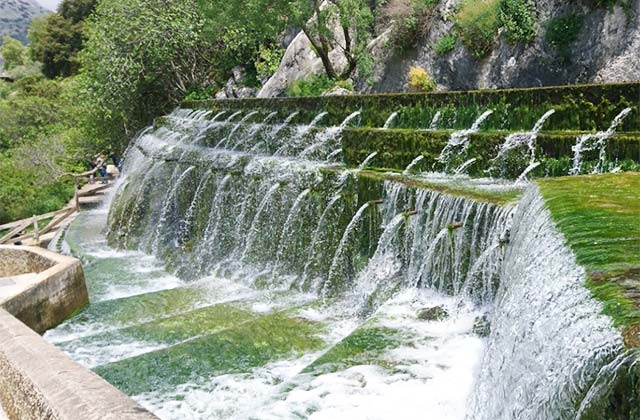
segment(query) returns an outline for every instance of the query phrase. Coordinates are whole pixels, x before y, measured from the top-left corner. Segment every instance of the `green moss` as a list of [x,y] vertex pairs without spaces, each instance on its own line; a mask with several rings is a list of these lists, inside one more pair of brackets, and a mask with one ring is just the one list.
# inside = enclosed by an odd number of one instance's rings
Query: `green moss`
[[298,318],[292,318],[276,312],[219,332],[201,337],[161,350],[98,367],[95,371],[112,384],[129,395],[137,395],[142,393],[174,386],[192,381],[204,381],[213,376],[231,373],[242,373],[267,363],[303,352],[319,349],[324,343],[316,336],[320,324]]
[[[127,338],[148,342],[172,344],[194,337],[213,333],[242,323],[257,317],[254,313],[237,308],[231,305],[215,305],[194,310],[189,312],[160,319],[97,336],[92,336],[81,341],[93,341],[116,342],[120,339]],[[78,344],[74,341],[74,346]]]
[[[356,166],[372,152],[378,152],[374,163],[379,167],[402,170],[417,156],[421,155],[425,157],[418,169],[426,170],[442,168],[437,158],[451,136],[451,131],[421,131],[397,129],[389,130],[349,129],[343,133],[342,142],[345,163],[350,166]],[[478,159],[469,170],[470,175],[486,176],[485,171],[491,169],[492,175],[508,178],[515,178],[529,165],[529,158],[525,148],[515,151],[508,161],[497,162],[493,161],[509,132],[488,131],[470,135],[470,144],[466,154],[452,163],[453,168],[472,157]],[[532,176],[554,176],[567,174],[572,166],[573,150],[579,132],[567,133],[543,133],[538,136],[536,155],[542,164],[533,172]],[[629,133],[615,136],[607,142],[607,160],[615,166],[621,166],[627,170],[634,170],[640,163],[640,133]],[[586,169],[594,167],[599,157],[597,152],[584,155]]]
[[578,263],[586,268],[589,278],[587,284],[595,297],[603,302],[605,313],[611,317],[616,325],[622,327],[640,323],[640,303],[637,292],[640,285],[640,224],[637,219],[640,212],[640,173],[628,173],[557,178],[540,180],[538,184],[547,206],[554,220],[576,256]]
[[309,373],[317,375],[334,372],[358,365],[374,364],[384,366],[386,363],[379,358],[387,349],[400,345],[399,334],[398,330],[381,327],[362,327],[357,329],[304,369],[302,373]]
[[168,316],[189,310],[207,295],[208,291],[204,289],[192,288],[177,288],[162,291],[112,300],[93,303],[82,311],[74,320],[75,324],[91,323],[97,321],[117,327],[141,322],[145,320]]
[[[452,129],[468,128],[479,115],[487,109],[493,109],[494,113],[483,126],[490,129],[530,130],[540,116],[553,107],[557,111],[545,125],[545,130],[583,130],[606,129],[617,114],[626,106],[637,106],[640,98],[640,82],[626,84],[584,85],[519,89],[487,90],[448,92],[387,94],[295,98],[254,98],[212,101],[192,101],[182,103],[185,107],[211,109],[215,111],[226,110],[262,110],[266,112],[279,111],[279,118],[283,119],[295,110],[300,112],[295,122],[309,122],[321,111],[330,113],[321,121],[321,125],[339,125],[346,116],[356,111],[362,111],[360,127],[381,127],[392,112],[399,112],[396,126],[404,128],[427,128],[436,112],[440,111],[442,115],[440,126]],[[617,131],[640,131],[640,113],[634,111]]]

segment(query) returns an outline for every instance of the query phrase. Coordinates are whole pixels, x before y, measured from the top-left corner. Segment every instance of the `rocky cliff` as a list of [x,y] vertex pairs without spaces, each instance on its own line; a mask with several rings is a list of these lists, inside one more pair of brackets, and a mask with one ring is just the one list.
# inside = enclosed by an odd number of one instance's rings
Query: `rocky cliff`
[[[417,66],[424,68],[438,84],[437,90],[544,86],[581,83],[635,81],[640,80],[640,0],[573,0],[479,0],[475,3],[482,16],[464,16],[465,0],[441,0],[429,2],[434,5],[419,18],[420,26],[410,43],[398,46],[397,33],[402,31],[406,20],[391,17],[391,21],[379,26],[369,46],[374,61],[373,72],[365,77],[355,75],[355,85],[359,92],[387,92],[408,90],[407,75],[410,67]],[[307,43],[300,40],[290,44],[279,69],[260,92],[262,97],[282,95],[289,83],[314,74],[321,74],[322,67]],[[473,45],[479,43],[474,32],[465,27],[465,17],[473,23],[488,18],[494,32],[489,40],[484,40],[481,51]],[[479,35],[486,36],[486,27],[482,27]]]

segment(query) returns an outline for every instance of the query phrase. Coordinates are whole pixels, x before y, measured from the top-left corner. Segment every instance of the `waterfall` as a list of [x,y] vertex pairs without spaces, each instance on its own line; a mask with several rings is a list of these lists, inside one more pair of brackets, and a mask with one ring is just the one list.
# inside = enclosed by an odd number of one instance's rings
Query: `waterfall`
[[584,395],[596,378],[600,367],[612,361],[622,350],[622,337],[613,327],[609,318],[601,314],[601,305],[595,302],[585,287],[586,272],[576,264],[575,258],[556,229],[536,188],[531,186],[519,205],[514,218],[511,242],[502,265],[501,281],[491,321],[491,331],[481,370],[472,399],[471,419],[573,419]]
[[195,168],[194,166],[187,167],[181,174],[177,165],[170,183],[170,189],[167,191],[162,208],[161,215],[156,228],[152,244],[152,253],[157,254],[159,247],[159,243],[164,236],[166,226],[171,209],[175,204],[176,195],[182,183],[186,178]]
[[534,162],[536,157],[535,154],[535,142],[539,132],[542,128],[545,122],[556,112],[553,108],[544,114],[535,124],[531,131],[522,133],[513,133],[506,137],[505,141],[501,147],[499,152],[494,161],[504,158],[509,151],[522,146],[527,146],[530,156],[530,163]]
[[375,152],[373,152],[367,156],[363,162],[358,166],[358,170],[362,170],[366,168],[370,163],[377,155],[379,153]]
[[[455,418],[484,419],[568,419],[591,411],[611,388],[617,373],[631,362],[623,352],[622,339],[584,285],[585,275],[556,229],[535,187],[528,184],[521,202],[501,204],[426,189],[418,179],[364,170],[378,155],[371,152],[356,169],[328,163],[341,152],[339,135],[360,113],[351,114],[340,126],[308,130],[324,116],[319,113],[309,125],[294,125],[295,111],[282,122],[273,122],[274,112],[254,125],[248,123],[251,113],[235,123],[239,113],[210,125],[223,116],[176,109],[167,124],[141,133],[128,150],[125,170],[109,214],[109,241],[116,246],[151,253],[185,284],[214,289],[218,282],[229,282],[252,294],[266,293],[269,308],[281,308],[277,315],[297,317],[301,313],[319,318],[327,324],[340,317],[343,324],[327,344],[333,346],[350,332],[367,329],[386,316],[386,324],[375,324],[385,331],[404,322],[392,317],[401,312],[415,321],[415,339],[402,349],[388,348],[385,357],[413,351],[438,336],[432,332],[457,328],[444,338],[465,343],[448,347],[461,350],[453,360],[466,360],[462,396],[448,390],[445,404],[455,400]],[[440,342],[434,341],[421,365],[392,376],[420,377],[411,383],[429,382],[432,373],[449,385],[457,379],[452,366],[438,367]],[[291,387],[362,372],[346,369],[338,375],[299,375],[279,387],[270,398],[290,405]],[[443,302],[452,315],[449,321],[416,320],[416,311],[433,306]],[[451,151],[466,147],[469,137],[491,113],[486,111],[471,128],[451,135]],[[484,314],[492,326],[487,339],[472,333],[473,320]],[[291,372],[305,372],[303,368],[330,348],[308,351]],[[260,320],[261,308],[245,301],[241,308]],[[530,151],[533,132],[537,133],[549,111],[536,125],[526,141]],[[249,381],[242,372],[225,376],[227,380]],[[475,159],[460,164],[451,159],[460,175]],[[424,157],[419,155],[404,170],[407,175]],[[371,354],[371,363],[382,365],[388,361]],[[204,338],[190,336],[180,346]],[[180,385],[200,391],[200,383]],[[384,381],[393,375],[380,368]],[[390,369],[406,369],[389,361]],[[279,301],[297,302],[295,308]],[[464,178],[445,176],[457,183]],[[295,300],[304,295],[304,305]],[[522,173],[523,182],[531,169]],[[490,184],[501,189],[504,183]],[[280,149],[283,156],[272,155]]]
[[441,111],[437,111],[431,121],[427,130],[436,130],[440,121],[441,115]]
[[468,160],[461,165],[454,171],[454,175],[460,175],[464,174],[467,169],[477,161],[477,158],[473,158]]
[[[319,135],[311,145],[306,148],[300,153],[299,158],[306,158],[310,157],[313,152],[315,152],[338,138],[343,130],[349,125],[351,121],[360,116],[361,112],[359,111],[353,113],[346,117],[339,127],[333,127],[326,130]],[[327,157],[325,160],[329,160]]]
[[349,244],[349,242],[356,231],[365,212],[371,205],[371,203],[367,202],[360,207],[347,226],[343,234],[330,266],[328,278],[323,288],[322,292],[323,296],[328,297],[333,291],[332,289],[338,286],[336,277],[343,276],[337,272],[343,261],[346,248]]
[[571,175],[576,175],[580,174],[582,167],[582,161],[584,152],[594,150],[599,150],[599,163],[594,169],[594,173],[603,172],[606,159],[606,143],[609,138],[614,135],[617,128],[632,110],[632,108],[626,108],[618,114],[612,122],[610,126],[607,130],[593,134],[585,134],[578,137],[576,144],[571,148],[574,153],[573,165],[569,173]]

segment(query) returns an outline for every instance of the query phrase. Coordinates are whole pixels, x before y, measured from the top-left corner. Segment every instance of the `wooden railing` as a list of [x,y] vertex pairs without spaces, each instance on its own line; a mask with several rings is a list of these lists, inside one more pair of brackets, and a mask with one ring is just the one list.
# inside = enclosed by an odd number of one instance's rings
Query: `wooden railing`
[[[70,215],[77,210],[72,207],[66,207],[57,211],[44,214],[30,218],[2,225],[0,225],[0,231],[10,230],[0,238],[0,245],[7,244],[13,244],[25,241],[32,238],[37,245],[41,236],[46,234],[55,229]],[[51,219],[45,227],[41,229],[39,222]],[[33,226],[33,231],[29,233],[24,233],[32,224]]]
[[[60,177],[72,176],[74,183],[74,194],[73,205],[64,208],[60,210],[9,223],[0,226],[0,232],[6,232],[0,238],[0,245],[21,243],[31,239],[36,245],[40,243],[41,236],[46,234],[59,227],[61,223],[71,215],[80,210],[80,179],[89,179],[98,172],[98,168],[94,169],[83,173],[63,173]],[[110,179],[110,177],[94,177],[93,179],[97,181],[101,181]],[[52,219],[42,228],[41,229],[42,221]],[[28,233],[25,232],[32,226],[32,230]],[[98,190],[93,190],[94,193]]]

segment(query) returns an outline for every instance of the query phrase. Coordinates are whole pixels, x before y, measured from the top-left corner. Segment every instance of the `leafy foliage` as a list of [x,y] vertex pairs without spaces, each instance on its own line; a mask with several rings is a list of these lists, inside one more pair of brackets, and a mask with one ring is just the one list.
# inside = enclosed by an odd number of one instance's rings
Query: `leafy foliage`
[[500,0],[465,0],[462,5],[456,16],[456,27],[460,38],[470,51],[473,56],[477,58],[485,58],[492,50],[497,37],[498,25],[498,12]]
[[9,36],[5,35],[3,38],[2,46],[0,49],[0,53],[4,61],[4,66],[5,70],[10,70],[16,67],[24,65],[28,59],[27,48],[19,41]]
[[42,63],[42,71],[48,78],[67,77],[77,73],[79,66],[76,56],[82,45],[82,24],[75,24],[55,12],[46,16],[34,19],[28,35],[31,42],[31,55],[33,59]]
[[83,123],[89,137],[98,142],[107,141],[122,151],[132,134],[151,122],[153,117],[162,114],[180,101],[191,87],[207,85],[208,75],[202,33],[204,22],[195,0],[180,1],[176,0],[115,0],[100,3],[86,25],[87,40],[82,56],[83,69],[74,92],[87,107],[86,118]]
[[438,40],[434,46],[435,52],[439,55],[444,55],[448,54],[454,50],[457,42],[456,37],[452,35],[445,35]]
[[78,23],[84,21],[94,10],[99,0],[65,0],[58,6],[58,13],[64,18],[69,20],[73,23]]
[[248,75],[255,75],[259,78],[264,78],[274,67],[273,61],[280,53],[281,48],[278,42],[278,38],[288,25],[287,21],[286,2],[271,0],[251,0],[243,2],[240,8],[237,3],[224,0],[199,0],[199,7],[206,23],[203,28],[203,36],[207,43],[212,46],[210,61],[215,80],[220,84],[224,84],[231,74],[233,68],[239,66],[243,68]]
[[529,0],[501,0],[499,7],[499,19],[500,25],[506,29],[506,36],[509,42],[514,43],[528,43],[532,42],[536,34],[536,27],[535,4]]
[[258,51],[258,59],[255,63],[255,66],[258,78],[263,80],[268,78],[276,72],[283,57],[285,52],[284,49],[278,46],[271,46],[260,45]]

